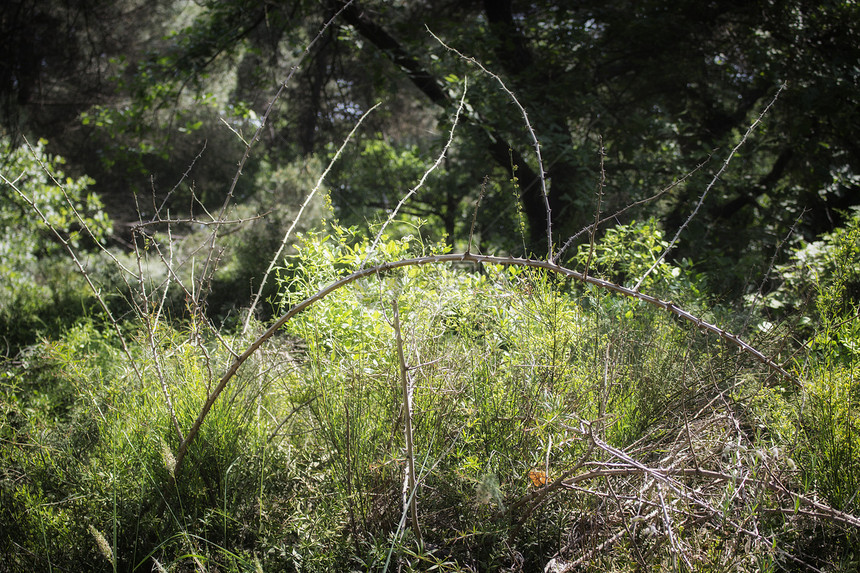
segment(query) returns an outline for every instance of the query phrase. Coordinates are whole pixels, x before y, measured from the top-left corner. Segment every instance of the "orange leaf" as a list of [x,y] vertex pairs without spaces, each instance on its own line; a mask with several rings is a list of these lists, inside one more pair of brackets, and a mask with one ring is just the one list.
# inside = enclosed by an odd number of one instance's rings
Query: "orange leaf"
[[533,487],[541,487],[547,483],[547,477],[544,471],[536,470],[531,470],[529,473],[529,477],[532,482]]

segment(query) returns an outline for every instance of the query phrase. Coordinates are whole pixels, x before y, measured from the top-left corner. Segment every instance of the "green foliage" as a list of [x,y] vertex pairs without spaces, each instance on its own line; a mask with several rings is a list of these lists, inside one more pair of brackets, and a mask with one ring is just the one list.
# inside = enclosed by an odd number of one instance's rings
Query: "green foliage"
[[[752,405],[767,440],[777,448],[784,448],[790,457],[788,470],[797,474],[797,478],[810,495],[818,495],[834,507],[855,515],[860,511],[860,500],[856,494],[860,485],[860,339],[860,322],[858,318],[857,269],[860,262],[860,228],[856,214],[847,226],[825,236],[819,241],[804,245],[793,253],[790,262],[777,268],[782,283],[763,298],[767,318],[782,320],[780,327],[766,320],[759,328],[770,332],[783,333],[789,324],[796,324],[793,333],[804,346],[795,356],[796,371],[802,374],[802,386],[798,388],[772,388],[759,392]],[[848,568],[856,566],[850,550],[834,550]],[[806,549],[813,556],[831,550],[824,544],[810,544]]]
[[[476,200],[482,189],[488,195],[483,202],[483,209],[478,211],[475,244],[483,241],[513,249],[521,248],[516,228],[509,219],[515,214],[516,199],[509,195],[500,197],[499,186],[495,181],[482,180],[488,173],[486,166],[474,167],[473,149],[461,149],[462,138],[455,136],[455,142],[441,165],[435,169],[409,201],[401,207],[401,213],[422,221],[422,234],[430,240],[445,240],[451,245],[462,243],[467,239]],[[365,141],[358,150],[347,149],[340,161],[334,165],[330,178],[332,186],[331,199],[339,219],[349,225],[368,226],[380,217],[380,213],[393,209],[408,192],[416,187],[424,174],[433,164],[440,150],[424,141],[419,145],[382,134],[375,134],[373,139]]]
[[[31,86],[44,85],[40,110],[71,94],[82,95],[74,130],[33,119],[74,155],[70,171],[91,173],[113,194],[114,217],[145,220],[111,270],[92,252],[112,231],[92,178],[66,176],[41,142],[32,150],[8,145],[3,175],[34,203],[62,238],[53,237],[9,183],[0,188],[0,317],[9,355],[0,374],[0,569],[127,571],[536,570],[595,570],[771,570],[799,566],[856,569],[859,471],[860,217],[836,210],[857,203],[856,6],[851,3],[812,4],[580,3],[355,2],[309,46],[337,3],[228,1],[124,11],[113,45],[79,58],[81,30],[70,30],[69,69],[111,78],[97,101],[56,72],[58,36],[39,51],[2,20],[16,42],[0,85],[0,100],[26,108]],[[800,384],[793,386],[723,341],[666,311],[550,272],[514,266],[413,265],[353,282],[304,310],[246,361],[206,411],[222,377],[254,337],[230,331],[239,308],[255,288],[331,150],[364,109],[385,101],[367,121],[372,136],[347,147],[306,219],[337,218],[370,229],[417,183],[437,155],[463,80],[469,76],[469,100],[444,160],[374,246],[361,228],[301,222],[263,297],[280,313],[362,266],[442,252],[467,243],[475,251],[531,252],[544,243],[545,198],[551,206],[556,240],[618,210],[617,223],[576,246],[570,266],[617,283],[640,288],[719,326],[749,322],[740,305],[713,307],[709,287],[738,291],[795,219],[806,239],[761,300],[764,353],[791,357]],[[736,141],[786,78],[790,85],[712,190],[671,256],[654,265]],[[421,541],[404,510],[405,408],[411,403]],[[64,239],[76,250],[118,322],[103,322],[62,250]],[[419,21],[499,75],[529,112],[529,126],[496,81],[429,39]],[[61,15],[102,13],[47,3],[50,21],[21,26],[24,31],[64,30]],[[234,168],[266,110],[268,124],[239,174]],[[531,129],[540,140],[549,195],[540,192]],[[230,187],[225,223],[206,219]],[[85,28],[100,48],[113,21]],[[152,184],[152,205],[121,194]],[[292,69],[278,107],[269,88]],[[183,442],[200,419],[199,432],[178,465]],[[407,370],[397,359],[401,334]],[[394,304],[402,330],[394,332]]]
[[[688,258],[721,263],[717,275],[736,268],[729,284],[736,290],[750,269],[766,259],[772,236],[780,236],[805,207],[813,207],[805,222],[813,235],[827,229],[833,208],[853,205],[858,161],[856,151],[844,143],[856,136],[856,74],[852,67],[857,6],[847,3],[815,6],[794,2],[781,6],[714,5],[702,12],[692,2],[560,6],[536,1],[527,8],[494,9],[476,4],[452,8],[434,3],[390,5],[371,0],[341,15],[348,25],[327,31],[308,53],[282,97],[290,99],[281,116],[270,116],[269,160],[321,152],[351,127],[360,112],[381,100],[388,103],[373,129],[381,135],[349,161],[346,177],[336,177],[335,201],[355,225],[371,210],[390,207],[404,190],[390,183],[411,178],[415,148],[427,154],[447,128],[456,84],[470,76],[469,125],[462,125],[446,168],[450,182],[430,188],[413,207],[426,219],[440,219],[450,236],[465,196],[475,197],[482,176],[491,175],[488,200],[505,196],[505,183],[517,170],[523,184],[518,195],[534,236],[543,234],[543,202],[536,192],[536,167],[527,130],[496,82],[433,42],[415,22],[427,22],[454,46],[472,46],[470,53],[504,80],[527,110],[545,152],[556,231],[560,238],[589,221],[594,210],[593,185],[598,176],[598,133],[606,145],[605,213],[652,195],[673,178],[690,172],[717,149],[728,150],[785,80],[789,85],[763,129],[716,186],[685,247]],[[188,133],[217,125],[220,117],[234,126],[252,108],[260,115],[268,99],[260,95],[296,61],[329,13],[310,1],[275,7],[262,3],[227,1],[158,13],[162,32],[111,60],[118,98],[85,111],[84,121],[126,139],[122,148],[164,155],[170,147],[150,133],[166,123]],[[677,227],[711,176],[703,171],[660,203],[638,208],[637,219],[657,214]],[[487,237],[509,249],[510,233],[493,233],[489,223]],[[461,240],[467,225],[459,225],[452,241]]]
[[[121,571],[184,559],[184,555],[197,554],[201,562],[240,567],[249,560],[227,549],[225,536],[254,535],[255,508],[250,503],[260,493],[261,459],[279,459],[277,450],[267,457],[265,435],[256,417],[259,386],[241,384],[231,401],[217,405],[181,473],[174,473],[176,440],[161,385],[168,387],[181,425],[189,426],[207,392],[212,361],[224,362],[215,347],[205,350],[191,343],[190,333],[161,329],[134,342],[135,359],[145,366],[140,380],[120,357],[116,341],[87,322],[69,330],[61,340],[33,348],[22,363],[3,366],[4,407],[7,415],[2,430],[9,447],[4,449],[2,550],[6,555],[14,546],[39,547],[38,558],[18,553],[9,565],[14,568],[76,567],[94,571],[111,569],[89,527],[93,527],[105,537]],[[270,392],[259,407],[273,408],[280,398]]]
[[[676,303],[689,310],[698,312],[703,306],[705,277],[695,271],[687,259],[676,260],[671,257],[665,257],[656,264],[669,245],[657,221],[650,219],[642,222],[634,221],[626,225],[617,225],[606,230],[603,236],[597,237],[593,245],[589,243],[580,244],[575,255],[569,263],[577,270],[632,288],[643,278],[638,290]],[[619,307],[624,307],[629,318],[640,303],[632,301],[618,301]]]
[[[4,277],[0,285],[0,332],[6,339],[6,343],[15,347],[33,340],[34,333],[46,327],[58,329],[55,318],[64,320],[81,312],[81,299],[86,298],[84,282],[77,276],[55,232],[79,253],[91,249],[111,232],[112,225],[98,196],[90,190],[93,180],[86,176],[74,178],[65,175],[62,170],[63,158],[49,155],[45,149],[46,141],[40,141],[33,147],[23,146],[12,149],[3,141],[6,159],[2,166],[2,172],[7,181],[0,183],[0,276]],[[31,211],[30,202],[40,211],[41,216]],[[52,230],[42,221],[42,215]]]
[[[822,494],[833,506],[857,514],[860,503],[856,497],[860,483],[860,407],[860,361],[855,353],[850,361],[836,360],[828,351],[825,357],[812,363],[812,370],[805,387],[804,397],[807,402],[799,411],[801,429],[804,433],[806,440],[800,454],[810,487]],[[860,339],[855,336],[853,340],[856,344]],[[854,330],[858,328],[854,318]]]
[[[564,546],[575,530],[591,548],[627,526],[638,530],[592,555],[592,570],[633,570],[636,566],[672,567],[678,556],[655,531],[670,526],[685,555],[706,567],[751,570],[779,560],[795,537],[780,518],[785,503],[759,487],[778,471],[783,484],[821,493],[832,504],[853,512],[857,449],[856,364],[826,344],[811,353],[803,391],[763,385],[764,372],[658,309],[535,269],[486,265],[479,270],[427,264],[365,278],[335,291],[288,322],[281,333],[241,367],[207,417],[182,466],[176,467],[178,441],[167,397],[181,429],[187,431],[219,377],[249,340],[210,329],[199,315],[172,327],[151,317],[122,325],[132,360],[122,353],[115,330],[84,320],[58,338],[38,345],[0,369],[0,407],[2,411],[0,554],[22,546],[10,566],[133,570],[198,568],[232,571],[325,571],[347,567],[369,569],[499,570],[519,563],[526,569],[544,568],[550,555],[571,556]],[[304,233],[280,271],[276,307],[281,312],[362,265],[371,243],[356,230],[329,223],[323,231]],[[593,269],[614,277],[638,277],[666,245],[653,223],[617,228],[594,246]],[[404,469],[403,398],[392,315],[397,301],[411,394],[423,548],[402,518]],[[424,245],[414,234],[382,239],[367,264],[445,251],[445,245]],[[656,269],[649,287],[668,290],[687,279],[669,263]],[[542,475],[555,480],[571,469],[570,479],[597,472],[539,499]],[[736,544],[739,520],[756,525],[749,549]],[[694,469],[722,476],[666,473],[660,489],[652,473]],[[851,560],[846,549],[819,549],[821,557]],[[653,469],[643,473],[622,461],[625,455]],[[827,521],[813,521],[825,537],[836,539]],[[672,522],[658,516],[660,504],[673,509]]]
[[860,486],[860,314],[860,217],[855,215],[848,226],[828,235],[818,245],[810,245],[794,254],[800,272],[788,286],[795,289],[802,287],[804,278],[814,276],[815,330],[809,342],[810,351],[808,361],[804,366],[809,373],[803,396],[805,403],[799,413],[801,426],[808,439],[804,453],[810,485],[820,491],[835,506],[856,513],[860,507],[857,491]]
[[[407,207],[455,244],[467,241],[472,203],[488,175],[478,237],[510,253],[523,250],[508,182],[516,175],[521,184],[514,190],[531,235],[524,251],[535,251],[546,228],[530,134],[497,82],[437,44],[420,22],[497,74],[529,113],[531,124],[543,147],[556,235],[560,241],[594,218],[594,183],[600,179],[599,148],[605,150],[602,212],[608,214],[640,202],[624,216],[642,220],[655,215],[670,232],[681,224],[728,150],[786,81],[787,86],[763,123],[712,191],[686,236],[681,255],[712,274],[721,291],[740,295],[747,277],[768,261],[775,243],[799,216],[804,239],[811,240],[841,223],[840,211],[856,204],[860,157],[852,141],[858,140],[857,5],[851,2],[718,3],[702,8],[694,2],[587,2],[565,5],[543,0],[526,5],[469,3],[452,7],[437,0],[417,3],[368,0],[349,8],[311,47],[310,42],[331,15],[332,6],[306,1],[285,4],[232,0],[191,4],[159,0],[143,11],[126,2],[67,3],[20,0],[21,9],[0,24],[7,42],[0,50],[9,63],[0,82],[0,116],[11,133],[50,134],[53,144],[82,171],[94,176],[117,217],[129,221],[130,190],[149,194],[149,175],[159,184],[176,180],[208,140],[210,146],[193,178],[207,203],[223,198],[224,167],[236,164],[224,137],[239,145],[230,128],[249,142],[276,88],[291,69],[290,79],[268,118],[264,142],[254,151],[271,165],[327,152],[372,104],[386,102],[371,121],[373,137],[333,177],[333,198],[342,220],[361,225],[390,208],[414,182],[416,158],[432,157],[448,125],[462,79],[470,78],[469,102],[439,179]],[[708,164],[657,202],[645,200],[704,162]]]
[[[509,525],[493,517],[529,490],[529,471],[547,468],[557,476],[584,454],[584,445],[572,428],[578,428],[581,420],[600,420],[600,434],[617,447],[632,443],[673,416],[672,410],[685,400],[697,400],[694,380],[688,380],[690,335],[662,314],[577,284],[563,285],[545,274],[519,268],[485,267],[480,275],[436,267],[420,267],[366,280],[334,292],[286,325],[289,333],[303,340],[306,374],[302,394],[311,397],[310,420],[324,451],[333,452],[331,477],[342,499],[341,510],[353,536],[374,539],[398,522],[403,440],[398,368],[391,317],[393,300],[399,306],[416,406],[414,435],[422,479],[435,494],[421,499],[423,510],[436,516],[426,535],[450,551],[454,563],[471,552],[487,550]],[[283,309],[289,308],[359,265],[367,245],[337,226],[329,233],[308,236],[291,262],[283,284]],[[403,257],[422,246],[411,238],[383,243],[385,259]],[[551,549],[531,530],[520,540],[531,560]],[[546,505],[536,519],[573,509],[570,500]],[[599,247],[604,263],[621,245]],[[554,524],[541,531],[545,537],[562,534]]]
[[[22,146],[11,150],[7,142],[1,142],[5,150],[3,167],[4,175],[12,184],[4,182],[2,186],[2,207],[0,211],[0,225],[5,229],[2,241],[4,268],[4,273],[14,272],[16,265],[22,265],[38,256],[55,254],[61,248],[40,219],[31,212],[28,202],[16,191],[15,186],[42,214],[50,226],[65,237],[75,249],[91,241],[101,242],[111,230],[111,224],[98,197],[88,189],[95,182],[87,176],[77,178],[67,177],[60,168],[66,162],[63,158],[49,155],[45,150],[46,141],[40,140],[34,147]],[[10,234],[14,231],[21,234],[13,240]]]
[[654,287],[668,288],[673,285],[679,287],[680,282],[689,282],[688,276],[691,271],[683,269],[688,264],[683,259],[678,266],[669,263],[665,258],[657,264],[658,259],[669,245],[657,221],[653,218],[642,222],[634,221],[626,225],[617,225],[606,230],[603,236],[599,238],[595,244],[579,244],[575,258],[576,268],[584,270],[588,265],[590,274],[602,276],[618,284],[631,286],[638,282],[651,268],[655,266],[640,288],[650,293]]
[[792,252],[789,262],[776,267],[775,287],[762,297],[751,295],[747,297],[748,302],[757,301],[761,308],[760,312],[767,324],[788,318],[799,321],[805,335],[815,329],[828,331],[829,327],[845,318],[860,301],[860,214],[855,212],[850,217],[846,215],[846,225],[823,235],[819,240],[804,244]]

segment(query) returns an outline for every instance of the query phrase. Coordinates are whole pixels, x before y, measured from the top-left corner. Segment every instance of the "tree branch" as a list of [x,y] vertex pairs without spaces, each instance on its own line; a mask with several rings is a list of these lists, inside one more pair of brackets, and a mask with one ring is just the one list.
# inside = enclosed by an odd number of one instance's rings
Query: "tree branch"
[[355,2],[343,9],[343,18],[349,24],[361,35],[389,57],[393,63],[403,69],[414,85],[434,103],[444,108],[450,104],[451,100],[431,73],[424,69],[418,59],[408,53],[404,47],[382,27],[368,17],[365,11]]

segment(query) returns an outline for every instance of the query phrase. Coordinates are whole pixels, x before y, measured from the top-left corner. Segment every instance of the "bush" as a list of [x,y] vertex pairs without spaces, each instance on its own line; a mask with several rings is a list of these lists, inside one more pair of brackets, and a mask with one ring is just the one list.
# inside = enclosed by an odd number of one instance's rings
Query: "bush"
[[[34,146],[11,149],[8,143],[0,142],[0,147],[5,148],[4,180],[0,186],[0,277],[0,334],[4,337],[10,353],[35,340],[39,333],[49,331],[57,332],[63,323],[68,323],[85,311],[86,288],[60,243],[66,239],[75,249],[84,250],[104,240],[111,230],[111,224],[98,197],[88,190],[94,181],[86,176],[77,178],[67,177],[61,170],[64,160],[45,151],[46,142],[41,140]],[[45,223],[61,236],[56,236]],[[42,215],[33,212],[35,207]]]

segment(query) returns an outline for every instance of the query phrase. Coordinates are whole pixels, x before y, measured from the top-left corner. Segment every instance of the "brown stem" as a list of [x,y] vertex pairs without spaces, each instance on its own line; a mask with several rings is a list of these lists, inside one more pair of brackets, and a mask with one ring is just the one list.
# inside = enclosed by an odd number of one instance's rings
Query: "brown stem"
[[408,371],[404,355],[397,300],[393,301],[394,319],[394,324],[403,398],[404,424],[404,431],[406,443],[406,467],[408,487],[404,501],[408,499],[412,526],[419,548],[423,549],[423,540],[417,514],[417,498],[415,475],[414,453],[412,427],[412,403],[410,386],[408,376]]

